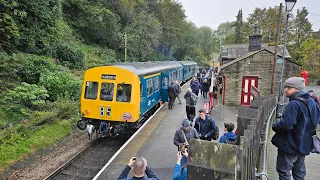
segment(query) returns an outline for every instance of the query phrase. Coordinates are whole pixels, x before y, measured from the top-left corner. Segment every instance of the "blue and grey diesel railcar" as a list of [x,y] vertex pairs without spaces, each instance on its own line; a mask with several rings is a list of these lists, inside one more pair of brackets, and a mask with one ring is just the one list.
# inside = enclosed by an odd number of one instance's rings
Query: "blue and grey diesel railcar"
[[129,133],[140,126],[154,111],[159,106],[161,102],[168,102],[168,88],[171,82],[177,81],[181,83],[185,82],[193,76],[197,68],[197,63],[190,61],[162,61],[160,62],[140,62],[120,63],[92,68],[86,71],[84,77],[83,88],[81,98],[81,119],[78,123],[79,129],[86,129],[90,125],[102,136],[112,136],[116,134]]

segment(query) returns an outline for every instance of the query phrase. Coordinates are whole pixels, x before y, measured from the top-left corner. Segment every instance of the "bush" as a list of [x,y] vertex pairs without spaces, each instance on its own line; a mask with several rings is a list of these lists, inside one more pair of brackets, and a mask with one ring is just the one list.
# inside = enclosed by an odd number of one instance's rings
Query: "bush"
[[72,74],[64,70],[61,71],[51,72],[48,71],[42,74],[41,75],[40,80],[40,84],[48,90],[49,98],[50,101],[56,101],[59,97],[63,98],[64,97],[69,97],[74,100],[79,100],[81,91],[81,82],[78,78],[74,78]]
[[25,82],[29,84],[38,84],[39,82],[41,73],[48,71],[52,72],[58,70],[58,67],[54,64],[54,60],[44,56],[33,55],[25,54],[19,53],[21,54],[15,54],[12,59],[16,59],[24,65],[18,69],[18,75],[20,78],[20,82]]
[[78,69],[83,67],[84,63],[84,55],[81,49],[75,46],[71,46],[67,44],[58,44],[56,47],[56,51],[54,57],[57,58],[58,62],[72,69]]
[[43,87],[35,84],[29,84],[24,82],[19,86],[14,89],[15,90],[10,90],[8,93],[5,97],[5,102],[7,106],[6,106],[4,110],[8,118],[9,117],[22,118],[28,115],[29,115],[30,110],[39,110],[43,109],[45,102],[46,98],[48,98],[47,90]]

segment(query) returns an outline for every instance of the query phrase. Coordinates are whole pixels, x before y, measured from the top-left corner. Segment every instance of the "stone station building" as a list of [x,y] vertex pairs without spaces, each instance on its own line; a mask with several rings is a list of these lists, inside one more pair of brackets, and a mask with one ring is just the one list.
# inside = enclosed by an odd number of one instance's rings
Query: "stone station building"
[[[275,51],[275,47],[262,45],[261,42],[262,35],[257,32],[257,26],[255,26],[255,33],[249,37],[249,45],[246,44],[247,50],[244,50],[245,45],[240,45],[240,49],[237,51],[234,45],[230,46],[235,49],[227,52],[233,55],[224,55],[228,57],[238,57],[236,58],[223,61],[224,63],[220,68],[223,74],[222,87],[222,104],[249,106],[250,102],[253,98],[252,92],[257,89],[262,97],[270,95],[272,87],[272,81]],[[289,52],[285,49],[285,63],[283,81],[287,78],[294,76],[298,76],[302,66],[292,61]],[[276,66],[276,74],[274,88],[274,94],[277,96],[280,79],[282,60],[282,53],[283,47],[279,46],[278,51],[279,51]],[[223,60],[223,51],[222,53],[222,60]],[[247,52],[246,55],[242,53]],[[256,88],[252,88],[253,85]]]

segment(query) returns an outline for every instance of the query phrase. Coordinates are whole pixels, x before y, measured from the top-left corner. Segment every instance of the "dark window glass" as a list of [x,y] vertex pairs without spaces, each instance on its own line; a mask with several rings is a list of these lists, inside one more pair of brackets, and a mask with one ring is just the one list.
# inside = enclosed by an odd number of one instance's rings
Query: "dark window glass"
[[154,80],[154,90],[155,92],[159,90],[159,77],[155,77]]
[[112,83],[102,83],[101,86],[100,96],[100,100],[107,101],[111,101],[113,100],[114,88],[114,84]]
[[147,96],[149,96],[153,93],[152,88],[152,79],[148,79],[150,80],[147,80]]
[[118,84],[117,87],[117,96],[116,98],[117,102],[130,102],[131,100],[131,92],[132,88],[131,84]]
[[96,99],[97,97],[98,86],[98,82],[92,82],[88,81],[87,83],[86,81],[85,93],[84,98],[87,99]]

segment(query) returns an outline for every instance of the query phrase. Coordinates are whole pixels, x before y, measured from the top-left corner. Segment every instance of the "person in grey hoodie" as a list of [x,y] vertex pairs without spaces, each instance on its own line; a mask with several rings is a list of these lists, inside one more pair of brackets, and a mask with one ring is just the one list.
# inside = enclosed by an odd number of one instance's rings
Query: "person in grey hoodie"
[[192,127],[190,127],[190,123],[188,119],[184,119],[182,122],[182,127],[177,130],[176,130],[174,138],[174,144],[178,147],[180,146],[178,145],[183,145],[188,146],[190,141],[190,138],[199,139],[199,137],[197,131]]
[[[191,88],[188,88],[188,90],[186,94],[185,93],[184,97],[186,100],[186,111],[187,117],[191,122],[192,123],[195,116],[196,110],[196,103],[198,102],[191,103],[191,99],[190,99],[192,95],[197,99],[198,99],[197,95],[193,93]],[[192,127],[192,124],[191,125]]]

